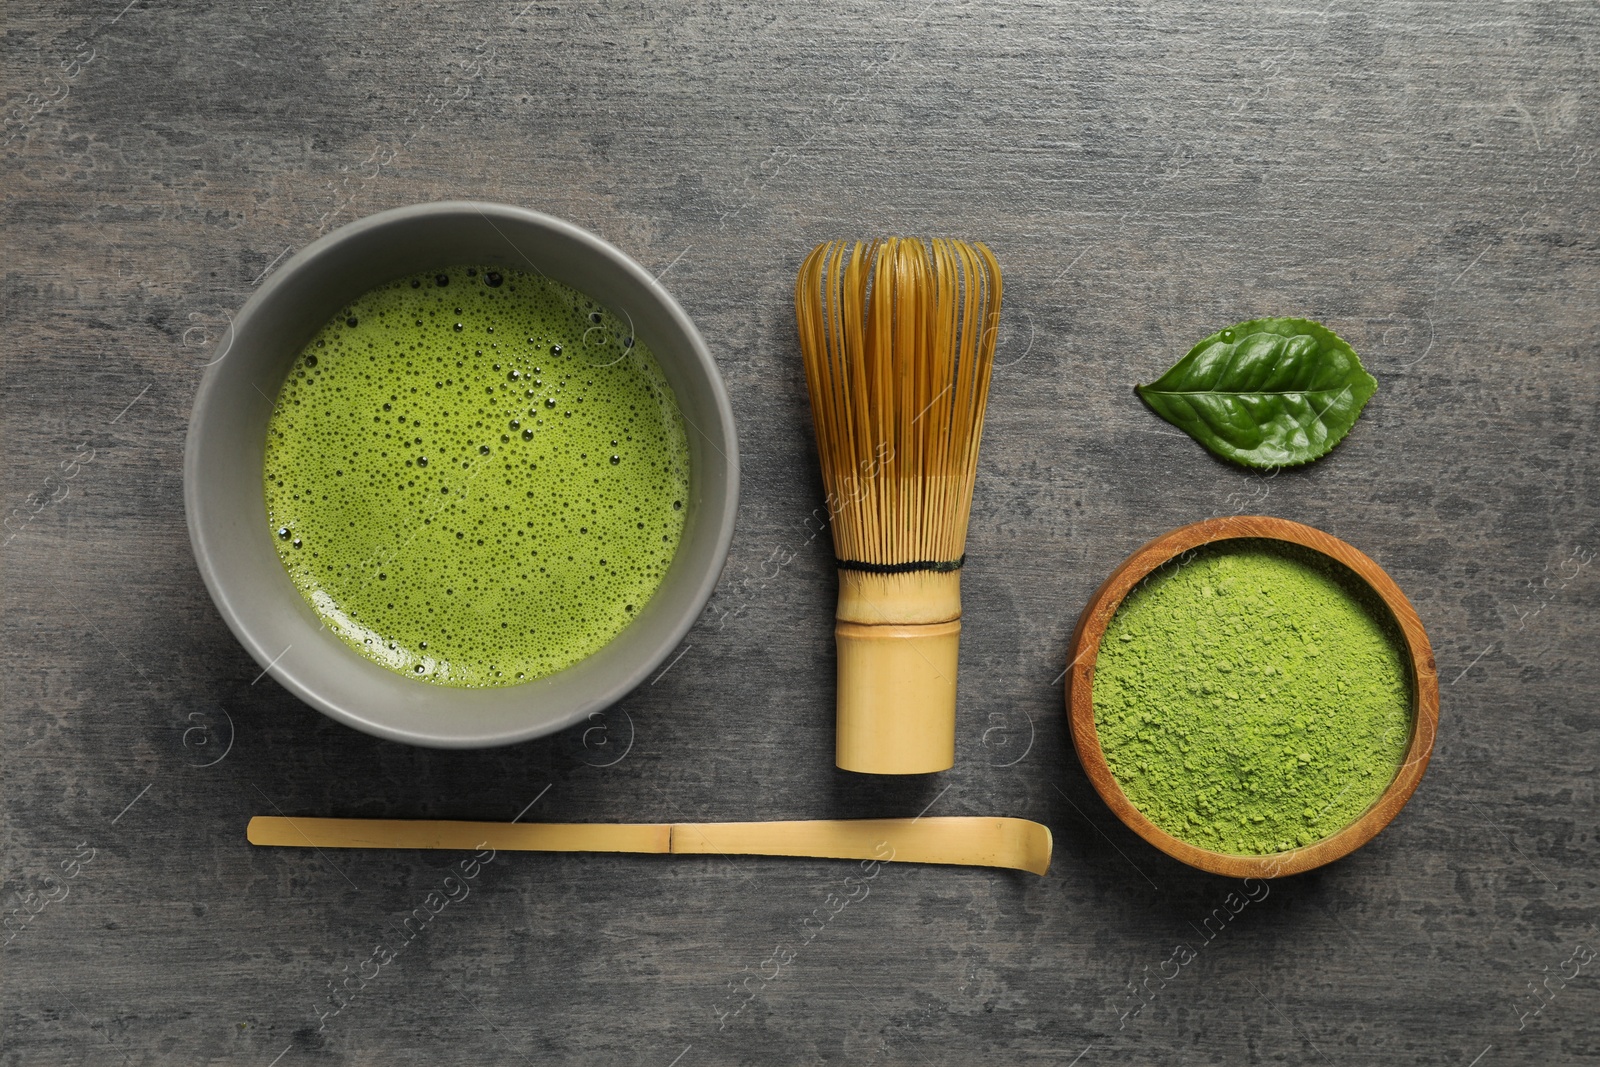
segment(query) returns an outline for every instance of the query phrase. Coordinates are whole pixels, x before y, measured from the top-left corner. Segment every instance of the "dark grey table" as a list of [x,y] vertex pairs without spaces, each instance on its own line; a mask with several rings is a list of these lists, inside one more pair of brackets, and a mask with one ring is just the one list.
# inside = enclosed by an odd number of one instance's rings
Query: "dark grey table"
[[[1600,1061],[1596,794],[1600,505],[1594,489],[1599,386],[1596,68],[1600,11],[1585,3],[1247,4],[732,4],[216,5],[114,0],[90,5],[11,4],[4,34],[4,846],[3,1053],[5,1064],[931,1063],[1552,1065]],[[333,724],[263,679],[211,607],[190,557],[179,463],[191,397],[228,316],[285,256],[333,227],[388,206],[464,196],[532,206],[588,226],[662,274],[710,342],[733,395],[745,456],[740,529],[717,598],[670,668],[588,729],[500,751],[450,754],[383,743]],[[1422,788],[1389,830],[1343,862],[1275,884],[1219,931],[1203,922],[1239,884],[1176,865],[1123,829],[1088,786],[1066,739],[1059,679],[1072,626],[1089,593],[1133,546],[1180,523],[1228,513],[1270,513],[1323,527],[1377,558],[1415,602],[1437,648],[1443,694],[1440,745]],[[957,769],[920,780],[870,780],[831,769],[832,551],[807,520],[822,501],[790,303],[795,267],[817,239],[882,232],[954,233],[990,241],[1005,268],[1007,305],[969,547]],[[256,850],[243,837],[253,813],[510,819],[532,802],[527,818],[582,821],[987,813],[1036,818],[1056,833],[1049,877],[895,865],[802,945],[849,870],[835,862],[501,854],[409,941],[396,931],[457,866],[454,855]],[[1142,408],[1131,392],[1216,328],[1263,313],[1314,316],[1352,340],[1381,387],[1348,440],[1318,465],[1271,479],[1222,465]]]

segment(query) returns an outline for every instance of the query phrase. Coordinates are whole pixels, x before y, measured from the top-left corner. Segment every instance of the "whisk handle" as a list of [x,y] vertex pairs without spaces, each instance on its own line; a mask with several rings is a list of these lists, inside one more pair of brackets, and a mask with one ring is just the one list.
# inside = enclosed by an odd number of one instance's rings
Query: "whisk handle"
[[839,596],[836,614],[837,680],[836,763],[841,769],[874,774],[922,774],[949,769],[954,763],[957,668],[961,611],[959,570],[880,573],[843,569],[839,573]]
[[841,769],[874,774],[921,774],[949,769],[954,763],[956,691],[960,620],[900,625],[836,621],[837,673],[836,765]]

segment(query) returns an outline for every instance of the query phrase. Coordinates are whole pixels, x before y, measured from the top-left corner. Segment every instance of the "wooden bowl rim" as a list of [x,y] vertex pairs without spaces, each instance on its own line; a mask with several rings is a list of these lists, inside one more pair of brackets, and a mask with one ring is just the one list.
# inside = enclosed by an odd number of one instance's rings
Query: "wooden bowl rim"
[[[1300,873],[1339,859],[1372,839],[1396,816],[1418,786],[1429,762],[1437,732],[1439,701],[1437,671],[1432,649],[1418,614],[1398,586],[1377,563],[1349,544],[1314,527],[1271,516],[1225,516],[1185,525],[1151,540],[1129,555],[1105,580],[1086,605],[1072,638],[1066,693],[1070,729],[1081,764],[1100,796],[1125,824],[1156,848],[1191,866],[1224,876],[1268,878]],[[1298,849],[1256,856],[1221,853],[1195,846],[1161,829],[1130,802],[1106,762],[1095,725],[1092,692],[1098,649],[1108,624],[1127,594],[1161,565],[1195,548],[1241,537],[1286,541],[1316,551],[1345,565],[1379,595],[1399,625],[1411,662],[1414,685],[1412,732],[1403,761],[1388,787],[1359,817],[1329,837]]]

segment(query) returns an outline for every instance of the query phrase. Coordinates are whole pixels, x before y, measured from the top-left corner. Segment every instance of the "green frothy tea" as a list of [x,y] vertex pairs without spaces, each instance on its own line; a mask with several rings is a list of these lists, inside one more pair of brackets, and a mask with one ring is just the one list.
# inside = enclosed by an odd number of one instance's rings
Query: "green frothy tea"
[[1167,833],[1213,851],[1237,854],[1278,853],[1322,839],[1354,820],[1386,789],[1404,756],[1411,728],[1411,683],[1400,634],[1385,606],[1355,575],[1327,557],[1280,542],[1236,539],[1207,547],[1157,570],[1124,600],[1104,634],[1095,668],[1093,696],[1097,731],[1107,762],[1130,802]]
[[578,292],[536,274],[457,267],[401,280],[373,291],[340,312],[304,349],[282,386],[268,429],[264,487],[273,540],[295,585],[330,629],[367,658],[416,678],[468,688],[507,685],[553,673],[597,651],[634,619],[661,582],[680,540],[689,488],[689,458],[683,421],[661,369],[624,323]]

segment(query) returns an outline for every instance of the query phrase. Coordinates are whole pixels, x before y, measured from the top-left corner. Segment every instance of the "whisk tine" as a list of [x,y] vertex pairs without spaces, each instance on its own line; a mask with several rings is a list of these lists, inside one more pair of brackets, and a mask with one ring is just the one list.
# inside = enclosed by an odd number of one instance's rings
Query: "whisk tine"
[[[876,718],[856,731],[857,710],[887,701],[909,705],[948,702],[953,753],[954,659],[959,622],[959,569],[964,556],[978,455],[996,342],[1001,293],[999,265],[987,246],[954,240],[887,237],[880,240],[823,242],[805,259],[796,282],[796,316],[841,581],[838,636],[840,652],[840,766],[847,766],[845,733],[861,733],[864,771],[943,759],[926,751],[915,759],[884,755],[891,735]],[[919,668],[907,653],[921,659],[934,681],[905,673]],[[892,679],[873,682],[873,671]]]
[[797,315],[818,444],[839,558],[879,564],[959,558],[964,546],[997,332],[1000,292],[999,267],[988,247],[959,241],[889,238],[881,241],[829,242],[817,246],[802,265],[796,285]]

